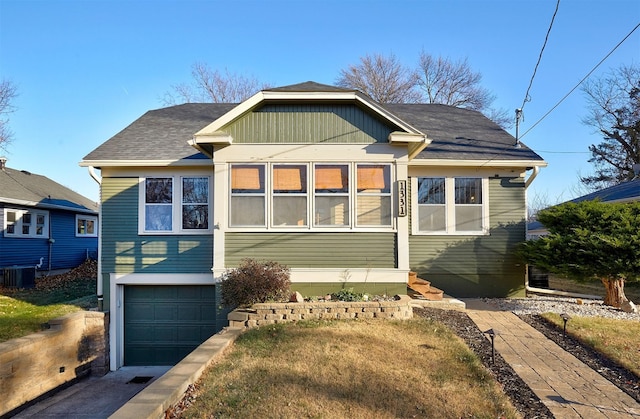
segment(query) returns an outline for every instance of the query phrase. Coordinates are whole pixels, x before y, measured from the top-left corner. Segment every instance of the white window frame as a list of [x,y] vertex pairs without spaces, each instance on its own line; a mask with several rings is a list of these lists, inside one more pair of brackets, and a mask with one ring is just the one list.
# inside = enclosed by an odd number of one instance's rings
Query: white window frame
[[[44,210],[28,209],[4,208],[4,221],[3,225],[4,237],[9,238],[28,238],[49,239],[49,227],[50,219],[49,212]],[[12,212],[16,213],[16,220],[14,224],[14,233],[8,233],[8,224],[9,226],[7,213]],[[29,224],[29,234],[23,234],[23,218],[25,214],[31,214],[31,221]],[[38,215],[44,217],[44,223],[37,224]],[[37,234],[37,228],[39,224],[42,228],[42,234]]]
[[[249,194],[251,193],[236,194],[232,193],[232,166],[250,166],[254,164],[240,161],[228,163],[228,169],[229,177],[227,185],[228,191],[227,210],[229,215],[233,211],[232,207],[231,198],[238,196],[246,196],[263,197],[265,210],[264,219],[265,225],[232,225],[230,216],[227,220],[227,227],[229,231],[317,231],[393,231],[396,227],[395,207],[396,203],[393,198],[395,191],[395,167],[391,162],[351,161],[313,161],[301,162],[297,161],[277,162],[268,162],[255,164],[264,168],[265,178],[265,184],[264,193]],[[307,176],[307,193],[298,195],[292,194],[290,196],[300,196],[305,195],[307,200],[307,219],[305,225],[300,226],[290,225],[282,226],[274,225],[273,220],[273,169],[276,165],[281,167],[286,165],[299,166],[306,166]],[[368,193],[361,193],[359,195],[389,197],[390,201],[391,219],[389,225],[357,225],[357,218],[356,203],[358,198],[356,173],[359,165],[370,166],[383,165],[389,167],[390,192]],[[316,223],[315,207],[316,209],[316,196],[330,196],[334,194],[315,193],[315,166],[343,166],[347,166],[349,179],[348,188],[348,193],[341,194],[337,193],[335,196],[346,196],[348,204],[348,219],[346,225],[324,225]]]
[[[489,217],[489,179],[485,176],[464,175],[456,176],[432,174],[411,177],[411,184],[412,196],[411,203],[412,225],[412,235],[466,235],[470,236],[477,235],[488,235],[490,222]],[[419,215],[418,190],[418,178],[445,178],[445,229],[438,231],[422,231],[419,229],[420,223]],[[455,180],[459,178],[472,178],[481,179],[482,189],[482,226],[480,230],[460,231],[456,229],[456,206],[461,204],[455,204]]]
[[[194,173],[175,175],[177,174],[171,174],[157,173],[139,177],[138,218],[138,235],[194,235],[211,234],[213,230],[212,210],[213,184],[213,180],[211,175]],[[155,178],[172,178],[172,197],[171,204],[164,205],[171,205],[171,224],[172,228],[169,230],[146,230],[146,180]],[[182,217],[183,197],[183,178],[204,178],[208,179],[208,201],[207,205],[208,217],[208,229],[185,229],[182,225]]]
[[[98,237],[98,216],[93,216],[80,214],[76,214],[75,220],[75,224],[74,228],[76,237]],[[93,222],[94,226],[93,233],[80,233],[78,230],[78,225],[79,221],[85,221],[85,232],[86,228],[87,222]]]

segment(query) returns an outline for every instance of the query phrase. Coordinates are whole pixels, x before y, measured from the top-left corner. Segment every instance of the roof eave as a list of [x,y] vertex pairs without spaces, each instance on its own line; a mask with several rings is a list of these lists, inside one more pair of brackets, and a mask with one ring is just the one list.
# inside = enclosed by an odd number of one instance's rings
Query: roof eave
[[492,160],[472,159],[468,160],[454,159],[414,159],[411,165],[420,166],[436,166],[459,167],[476,167],[480,166],[491,167],[524,167],[528,168],[533,167],[548,167],[548,162],[541,160]]
[[98,215],[98,211],[94,210],[84,207],[79,208],[53,204],[49,204],[35,201],[24,200],[8,198],[0,197],[0,202],[28,207],[55,210],[61,210],[87,214]]
[[191,166],[208,166],[213,164],[211,160],[201,158],[199,159],[189,159],[167,160],[83,160],[79,162],[79,166],[84,167],[93,167],[97,168],[106,167],[138,167],[142,166],[149,167],[184,166],[188,167]]

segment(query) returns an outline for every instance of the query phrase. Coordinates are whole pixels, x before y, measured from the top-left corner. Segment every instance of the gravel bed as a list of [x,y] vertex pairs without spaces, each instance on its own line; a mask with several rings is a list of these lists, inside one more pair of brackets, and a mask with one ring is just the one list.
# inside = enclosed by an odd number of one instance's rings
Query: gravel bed
[[549,296],[536,296],[538,295],[525,298],[501,299],[483,299],[483,301],[497,310],[510,311],[518,315],[527,315],[544,313],[549,312],[560,314],[565,313],[571,316],[587,317],[591,316],[595,316],[607,318],[640,321],[640,313],[626,313],[623,311],[612,307],[603,305],[603,300],[596,300],[573,298]]

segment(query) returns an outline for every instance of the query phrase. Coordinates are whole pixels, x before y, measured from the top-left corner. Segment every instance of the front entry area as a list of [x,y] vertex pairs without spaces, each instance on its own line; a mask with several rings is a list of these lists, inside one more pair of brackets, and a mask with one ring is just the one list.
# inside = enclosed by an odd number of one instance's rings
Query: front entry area
[[217,318],[223,315],[226,321],[226,314],[218,310],[220,302],[216,295],[216,287],[212,285],[125,285],[124,290],[124,365],[135,366],[174,365],[210,337],[222,329],[221,319]]

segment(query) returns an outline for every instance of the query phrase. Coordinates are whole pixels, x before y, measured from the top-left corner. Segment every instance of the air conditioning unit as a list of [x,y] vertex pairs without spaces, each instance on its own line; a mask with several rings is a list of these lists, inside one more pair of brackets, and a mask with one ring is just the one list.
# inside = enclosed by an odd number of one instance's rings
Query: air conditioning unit
[[7,267],[3,269],[3,274],[2,285],[9,288],[33,288],[35,285],[35,273],[36,269],[35,266],[13,266],[11,267]]

